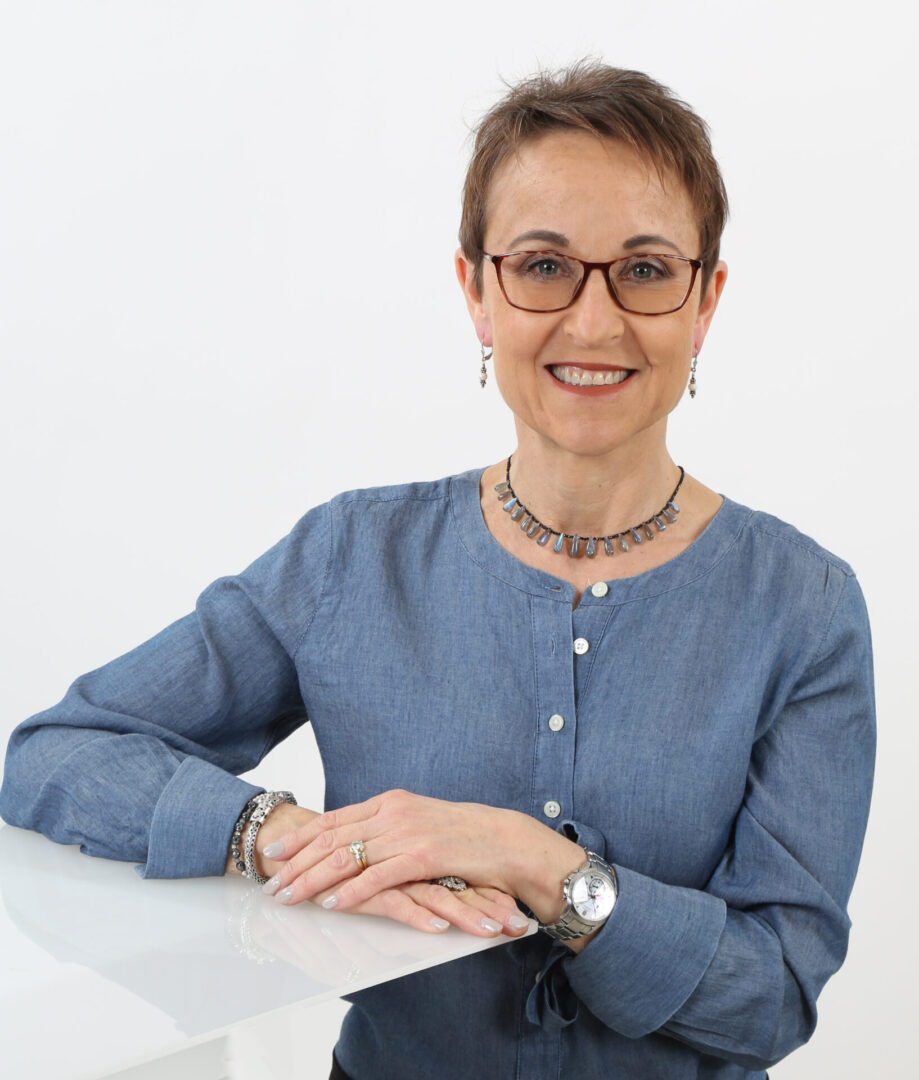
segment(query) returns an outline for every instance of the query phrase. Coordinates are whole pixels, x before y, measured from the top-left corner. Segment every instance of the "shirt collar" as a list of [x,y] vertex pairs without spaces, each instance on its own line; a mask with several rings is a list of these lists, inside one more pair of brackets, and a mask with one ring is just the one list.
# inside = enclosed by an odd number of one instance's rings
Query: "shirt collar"
[[[578,605],[621,603],[646,598],[686,585],[709,572],[728,552],[737,540],[754,511],[725,497],[722,505],[702,534],[685,550],[667,563],[632,577],[608,581],[609,592],[602,598],[594,598],[588,589]],[[450,484],[450,502],[454,523],[469,558],[484,571],[523,591],[569,604],[573,603],[574,589],[570,584],[518,561],[494,539],[484,522],[480,501],[480,483],[484,469],[474,469],[453,477]],[[602,580],[603,564],[608,557],[601,553],[596,556],[597,580]]]

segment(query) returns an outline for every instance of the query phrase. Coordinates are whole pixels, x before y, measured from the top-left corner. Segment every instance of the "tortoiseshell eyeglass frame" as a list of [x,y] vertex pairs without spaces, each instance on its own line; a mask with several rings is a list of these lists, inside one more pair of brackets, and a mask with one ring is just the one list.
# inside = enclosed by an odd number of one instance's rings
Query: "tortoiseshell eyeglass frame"
[[[520,310],[536,313],[551,313],[565,310],[576,302],[582,292],[590,274],[595,269],[603,272],[611,298],[620,309],[631,314],[650,316],[669,314],[679,310],[684,306],[692,292],[698,272],[704,265],[701,260],[665,253],[643,252],[603,262],[589,262],[573,256],[554,251],[538,251],[520,250],[498,254],[483,253],[483,257],[494,265],[500,289],[509,305]],[[566,259],[580,264],[583,269],[582,279],[567,304],[554,308],[529,308],[515,303],[509,298],[502,278],[501,265],[504,259],[516,255],[545,256]],[[616,294],[610,273],[611,268],[618,263],[644,258],[661,258],[687,263],[693,268],[685,295],[678,305],[659,312],[636,311],[626,306]]]

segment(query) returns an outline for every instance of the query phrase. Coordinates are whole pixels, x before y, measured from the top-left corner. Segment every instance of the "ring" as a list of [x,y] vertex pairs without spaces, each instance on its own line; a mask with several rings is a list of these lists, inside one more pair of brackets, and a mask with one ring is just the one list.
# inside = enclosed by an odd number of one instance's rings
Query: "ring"
[[359,840],[350,843],[350,850],[354,858],[358,865],[359,871],[365,870],[369,865],[366,855],[363,842]]
[[442,886],[452,891],[460,892],[467,890],[468,886],[465,880],[460,877],[452,875],[434,879],[434,883]]

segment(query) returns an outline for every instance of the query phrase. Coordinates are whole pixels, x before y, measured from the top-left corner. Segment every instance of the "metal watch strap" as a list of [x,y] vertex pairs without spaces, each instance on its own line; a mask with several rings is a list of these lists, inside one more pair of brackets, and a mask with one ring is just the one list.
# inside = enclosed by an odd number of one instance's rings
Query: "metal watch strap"
[[540,923],[540,929],[555,940],[568,941],[582,937],[598,929],[603,923],[588,922],[581,918],[576,912],[568,894],[568,886],[571,878],[578,874],[593,869],[611,880],[614,893],[618,895],[618,884],[614,868],[593,852],[588,851],[586,863],[574,871],[565,880],[563,887],[563,895],[566,903],[563,912],[555,923],[547,925]]

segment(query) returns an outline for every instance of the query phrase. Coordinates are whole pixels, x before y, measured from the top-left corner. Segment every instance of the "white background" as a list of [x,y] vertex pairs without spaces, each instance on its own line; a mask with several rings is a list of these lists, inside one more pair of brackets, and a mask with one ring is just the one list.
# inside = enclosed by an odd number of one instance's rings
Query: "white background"
[[[4,527],[2,531],[2,736],[24,717],[58,700],[74,676],[124,651],[188,610],[210,579],[239,570],[287,531],[304,510],[343,488],[434,477],[500,459],[512,446],[511,420],[492,386],[479,391],[477,343],[451,269],[469,127],[511,79],[589,54],[665,81],[709,121],[733,205],[723,250],[731,275],[699,365],[699,396],[679,408],[670,426],[673,457],[711,487],[786,518],[856,566],[874,627],[880,735],[876,793],[859,882],[853,895],[850,958],[821,998],[821,1022],[811,1043],[771,1072],[778,1079],[913,1075],[911,1024],[915,995],[915,702],[909,673],[915,647],[915,313],[919,305],[913,37],[893,4],[675,2],[386,3],[92,2],[0,2],[0,336]],[[322,801],[309,730],[297,734],[253,775],[263,784],[293,787],[304,803]],[[326,1077],[333,1036],[327,1013],[298,1027],[299,1077]]]

